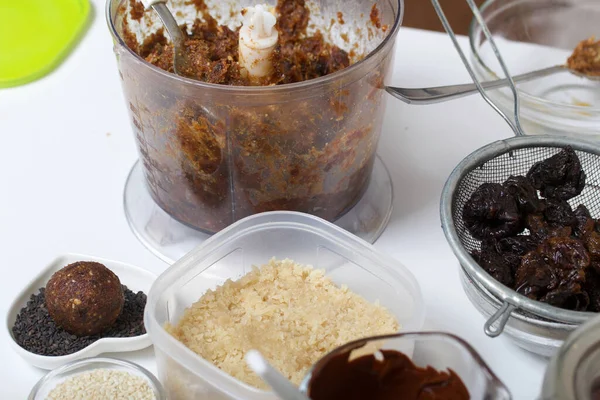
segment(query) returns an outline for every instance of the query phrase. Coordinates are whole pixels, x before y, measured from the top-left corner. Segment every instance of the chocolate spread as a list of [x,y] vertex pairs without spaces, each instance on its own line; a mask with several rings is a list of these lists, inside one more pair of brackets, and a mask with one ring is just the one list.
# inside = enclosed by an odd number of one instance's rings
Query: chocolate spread
[[374,355],[367,355],[348,361],[350,352],[346,352],[333,357],[322,369],[315,371],[308,389],[308,394],[311,400],[354,400],[461,400],[470,398],[469,392],[460,378],[452,369],[447,372],[439,371],[429,366],[425,368],[418,367],[404,354],[394,350],[381,350],[384,360],[379,362]]

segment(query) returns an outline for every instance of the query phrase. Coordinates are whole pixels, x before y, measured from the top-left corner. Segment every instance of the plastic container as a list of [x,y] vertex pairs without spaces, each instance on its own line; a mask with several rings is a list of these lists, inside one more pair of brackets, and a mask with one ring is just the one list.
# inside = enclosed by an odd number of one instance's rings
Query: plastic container
[[[600,17],[600,3],[596,1],[496,0],[487,0],[481,8],[482,15],[489,28],[511,74],[516,75],[552,66],[565,64],[578,43],[594,35],[598,36],[598,21]],[[582,135],[600,138],[600,82],[584,79],[565,71],[560,73],[518,84],[521,102],[520,112],[522,124],[526,134]],[[477,21],[473,20],[469,33],[473,65],[478,76],[484,80],[494,80],[503,75],[499,64]],[[489,96],[509,115],[513,115],[513,99],[509,89],[489,91]]]
[[272,393],[253,388],[235,379],[192,352],[163,329],[165,322],[176,323],[187,307],[198,300],[207,289],[213,288],[229,279],[237,279],[250,271],[252,265],[262,265],[272,258],[290,258],[297,262],[326,270],[328,275],[338,284],[345,284],[354,292],[371,301],[377,300],[398,318],[402,331],[413,331],[421,329],[424,318],[424,305],[419,287],[411,273],[399,263],[377,252],[372,246],[337,227],[317,217],[295,212],[271,212],[249,217],[236,223],[215,235],[177,262],[158,278],[150,292],[145,313],[145,323],[155,347],[159,378],[171,399],[276,399]]
[[557,353],[552,358],[546,371],[543,383],[542,394],[542,399],[581,400],[595,400],[600,398],[600,317],[596,317],[581,326],[571,334]]
[[[358,2],[323,0],[312,2],[314,21],[335,45],[368,56],[345,69],[323,77],[302,82],[272,86],[234,86],[211,84],[180,77],[147,63],[125,45],[123,27],[130,14],[127,10],[128,0],[108,0],[107,18],[114,40],[119,72],[148,188],[155,202],[176,220],[202,231],[213,233],[246,216],[260,212],[276,210],[290,210],[311,213],[333,222],[358,202],[368,186],[372,171],[385,108],[385,86],[389,74],[395,38],[402,19],[402,0]],[[207,1],[208,8],[218,21],[235,27],[242,8],[256,3],[252,1]],[[127,25],[142,39],[161,26],[151,11],[138,23],[130,20]],[[179,22],[191,22],[199,14],[182,0],[168,2]],[[373,4],[379,11],[379,28],[370,19]],[[336,15],[343,10],[343,20]]]
[[64,365],[50,372],[40,379],[32,389],[27,400],[45,400],[50,392],[59,384],[67,379],[83,373],[90,372],[97,369],[111,369],[128,372],[130,374],[144,378],[152,390],[156,400],[166,400],[167,398],[161,385],[153,374],[144,368],[134,363],[128,361],[110,358],[97,357],[99,358],[88,358],[75,361]]
[[416,366],[424,368],[430,366],[439,371],[453,370],[461,379],[465,385],[472,399],[483,399],[506,400],[511,399],[510,393],[506,387],[494,374],[476,351],[462,339],[450,334],[434,332],[422,332],[418,333],[405,333],[373,337],[355,341],[339,347],[319,360],[308,373],[299,387],[303,392],[310,395],[311,378],[335,356],[361,347],[370,342],[382,343],[381,350],[395,350],[401,352],[410,357]]

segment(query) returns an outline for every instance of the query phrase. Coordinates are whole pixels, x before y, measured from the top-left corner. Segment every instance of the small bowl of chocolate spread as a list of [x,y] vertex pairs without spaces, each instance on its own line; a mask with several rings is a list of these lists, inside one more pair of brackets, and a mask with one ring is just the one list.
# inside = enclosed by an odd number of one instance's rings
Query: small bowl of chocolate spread
[[371,337],[351,342],[337,348],[320,359],[309,371],[300,386],[300,390],[314,400],[330,399],[413,400],[511,399],[511,395],[505,385],[498,379],[472,347],[461,339],[451,334],[431,332],[404,333]]

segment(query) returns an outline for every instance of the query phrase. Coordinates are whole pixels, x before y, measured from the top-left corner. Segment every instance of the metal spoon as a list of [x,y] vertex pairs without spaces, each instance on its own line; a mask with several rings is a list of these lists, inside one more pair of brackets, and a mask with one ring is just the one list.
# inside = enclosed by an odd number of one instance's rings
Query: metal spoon
[[[171,39],[173,46],[174,57],[173,60],[173,67],[175,74],[182,76],[186,76],[183,72],[189,64],[184,45],[185,37],[171,12],[166,5],[167,0],[143,0],[143,3],[146,9],[152,8],[158,15],[167,31],[167,32]],[[207,117],[208,117],[215,123],[219,120],[212,111],[203,105],[199,105]]]
[[249,367],[268,384],[281,399],[288,400],[310,400],[307,396],[300,392],[298,388],[294,385],[284,376],[272,366],[269,363],[258,350],[249,350],[246,355],[245,359]]
[[174,72],[178,75],[183,75],[182,71],[187,64],[187,60],[184,45],[185,36],[176,21],[173,15],[166,5],[167,0],[144,0],[143,3],[146,9],[151,8],[156,12],[164,25],[173,45],[174,58],[173,63]]
[[[475,84],[461,84],[426,88],[412,88],[386,87],[386,91],[400,100],[408,104],[432,104],[439,103],[467,96],[479,92]],[[524,82],[554,74],[560,72],[568,71],[575,75],[595,81],[600,81],[600,76],[590,76],[571,69],[564,65],[558,65],[551,67],[534,71],[512,77],[514,82]],[[504,87],[509,85],[509,80],[505,78],[492,81],[482,82],[481,84],[484,89],[492,89]]]

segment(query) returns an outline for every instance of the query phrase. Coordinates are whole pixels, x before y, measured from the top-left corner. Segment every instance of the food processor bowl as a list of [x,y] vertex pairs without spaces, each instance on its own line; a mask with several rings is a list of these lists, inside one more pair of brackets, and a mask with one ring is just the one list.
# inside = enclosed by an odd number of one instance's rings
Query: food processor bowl
[[[349,67],[329,75],[302,82],[271,86],[230,86],[207,83],[175,75],[146,62],[127,46],[127,35],[134,34],[141,41],[161,26],[155,15],[148,11],[139,22],[130,18],[129,0],[107,0],[107,16],[118,62],[118,67],[147,188],[156,204],[177,221],[202,232],[213,233],[246,216],[271,210],[289,210],[310,213],[332,222],[341,217],[361,199],[371,179],[385,106],[385,90],[393,55],[394,40],[401,22],[403,9],[402,0],[365,2],[336,0],[308,2],[311,10],[311,23],[321,28],[328,40],[353,54],[367,55]],[[242,7],[254,5],[253,1],[207,1],[208,10],[220,23],[238,26]],[[202,14],[186,1],[169,1],[169,7],[180,23],[189,23]],[[377,8],[379,17],[373,19],[373,7]]]
[[[540,0],[487,0],[480,9],[482,15],[511,74],[516,75],[556,65],[564,65],[578,43],[595,35],[599,35],[600,3],[593,0],[568,0],[562,1]],[[600,82],[576,76],[566,71],[518,84],[521,103],[520,114],[525,134],[532,135],[541,134],[589,136],[595,139],[600,138]],[[469,33],[472,63],[479,78],[483,80],[494,80],[504,76],[490,44],[477,21],[473,19]],[[489,96],[509,115],[513,114],[513,99],[509,88],[488,91]]]

